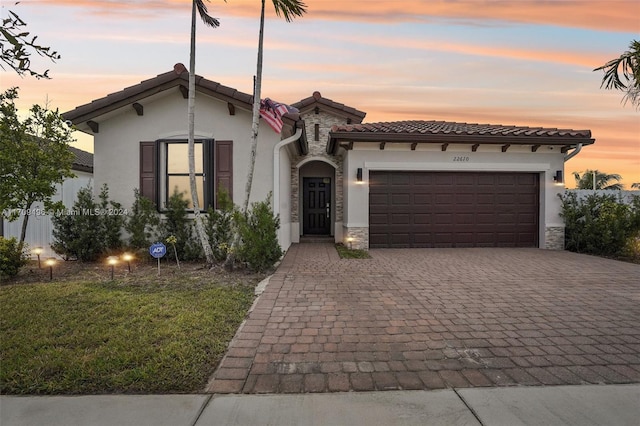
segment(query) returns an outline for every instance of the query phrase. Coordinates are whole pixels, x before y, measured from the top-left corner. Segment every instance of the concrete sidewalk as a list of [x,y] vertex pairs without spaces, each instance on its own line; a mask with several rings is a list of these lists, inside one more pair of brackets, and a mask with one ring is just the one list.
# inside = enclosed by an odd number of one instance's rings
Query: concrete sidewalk
[[496,425],[637,425],[640,417],[640,384],[627,385],[599,385],[535,387],[475,388],[454,390],[414,391],[359,392],[314,394],[270,395],[117,395],[62,397],[34,397],[0,396],[0,426],[34,425],[94,426],[117,425],[153,426],[266,425]]

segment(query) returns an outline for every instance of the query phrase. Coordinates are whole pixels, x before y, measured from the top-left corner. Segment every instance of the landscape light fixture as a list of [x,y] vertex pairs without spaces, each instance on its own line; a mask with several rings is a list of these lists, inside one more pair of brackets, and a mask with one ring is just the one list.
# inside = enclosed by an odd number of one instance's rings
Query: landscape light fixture
[[361,168],[357,168],[357,182],[361,183],[363,180],[363,169]]
[[41,247],[34,247],[32,251],[33,254],[37,255],[39,269],[41,269],[41,262],[40,255],[42,254],[43,250],[43,248]]
[[563,171],[561,170],[557,170],[553,178],[555,183],[558,184],[563,184]]
[[130,263],[132,259],[133,261],[133,255],[129,253],[124,253],[122,256],[123,260],[127,262],[128,270],[129,274],[131,272],[131,268]]
[[114,267],[117,263],[118,261],[118,257],[116,256],[110,256],[107,258],[107,262],[110,266],[110,270],[111,280],[114,280]]
[[53,266],[55,265],[56,261],[56,259],[52,257],[49,257],[45,262],[45,263],[49,268],[49,276],[51,282],[52,280],[52,274]]
[[351,250],[352,248],[352,244],[354,240],[354,238],[353,237],[349,237],[348,236],[347,241],[349,245],[349,249]]

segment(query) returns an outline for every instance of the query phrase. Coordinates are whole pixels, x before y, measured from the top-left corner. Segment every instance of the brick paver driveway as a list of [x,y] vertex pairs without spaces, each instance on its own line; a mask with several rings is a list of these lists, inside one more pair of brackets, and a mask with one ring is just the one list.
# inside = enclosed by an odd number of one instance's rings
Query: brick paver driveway
[[424,389],[491,386],[640,382],[640,266],[567,252],[532,249],[443,249],[371,250],[372,260],[341,260],[330,243],[293,245],[234,340],[208,388],[215,393],[327,392],[357,390]]

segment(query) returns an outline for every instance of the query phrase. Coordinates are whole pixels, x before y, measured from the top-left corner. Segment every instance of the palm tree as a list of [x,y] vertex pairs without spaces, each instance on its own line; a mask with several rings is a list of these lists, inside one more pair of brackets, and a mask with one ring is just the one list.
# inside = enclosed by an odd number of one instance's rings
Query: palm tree
[[[254,172],[257,149],[257,142],[259,126],[262,76],[263,58],[263,49],[265,10],[265,6],[266,0],[261,0],[261,11],[259,35],[257,61],[257,69],[254,84],[251,137],[251,146],[249,167],[245,189],[245,197],[242,208],[242,214],[246,214],[248,210]],[[291,22],[295,17],[299,17],[306,13],[306,4],[301,0],[272,0],[277,17],[282,16],[287,22]],[[225,261],[224,265],[226,269],[232,268],[239,241],[239,235],[236,230],[232,243],[232,247]]]
[[638,183],[633,183],[631,186],[632,189],[640,189],[640,182],[636,182]]
[[[257,147],[257,141],[259,125],[262,75],[263,57],[263,40],[264,30],[265,8],[266,0],[261,0],[261,11],[257,61],[257,69],[255,78],[254,89],[253,108],[251,136],[251,150],[249,168],[245,191],[245,199],[243,205],[242,212],[245,213],[248,209],[249,201],[252,185]],[[291,22],[295,17],[299,17],[306,13],[306,4],[300,0],[272,0],[277,17],[283,16],[287,22]]]
[[188,90],[188,159],[191,198],[193,206],[196,232],[203,248],[207,264],[212,265],[214,261],[213,253],[205,232],[200,212],[200,206],[197,191],[195,173],[195,135],[195,67],[196,45],[196,9],[205,24],[210,27],[215,28],[219,26],[218,19],[211,17],[203,0],[193,0],[192,4],[189,75]]
[[[576,183],[576,189],[615,190],[623,190],[623,185],[619,181],[623,178],[618,174],[608,174],[595,170],[587,170],[581,175],[577,172],[573,173]],[[615,183],[610,183],[611,181],[615,181]],[[594,177],[594,172],[595,174],[595,180]]]
[[629,50],[623,53],[620,57],[609,61],[605,64],[593,70],[596,71],[603,70],[604,74],[601,86],[605,86],[606,89],[614,89],[627,92],[623,98],[625,105],[628,100],[637,108],[640,108],[640,41],[634,40],[630,43]]

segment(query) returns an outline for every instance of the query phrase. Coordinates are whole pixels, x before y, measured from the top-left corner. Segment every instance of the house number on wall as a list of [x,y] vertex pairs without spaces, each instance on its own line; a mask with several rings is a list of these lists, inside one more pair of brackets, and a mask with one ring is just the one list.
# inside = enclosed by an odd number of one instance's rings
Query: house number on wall
[[454,156],[453,158],[453,162],[468,162],[470,161],[470,157],[468,156]]

